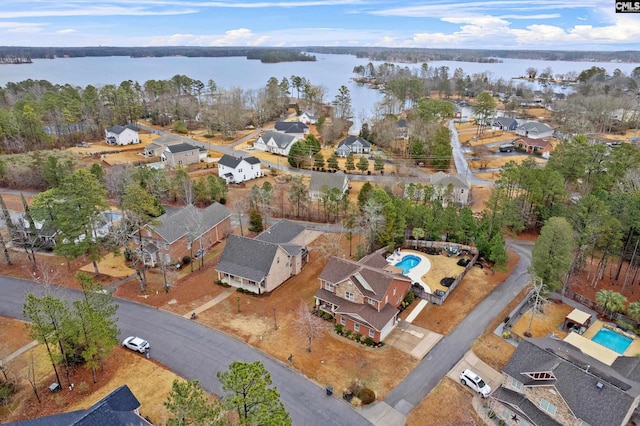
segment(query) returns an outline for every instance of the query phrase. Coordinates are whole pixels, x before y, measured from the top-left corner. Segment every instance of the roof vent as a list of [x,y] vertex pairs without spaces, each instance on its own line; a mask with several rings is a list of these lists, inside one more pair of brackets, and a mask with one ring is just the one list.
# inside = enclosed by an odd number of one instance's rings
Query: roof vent
[[597,382],[596,386],[598,389],[602,389],[603,387],[603,383],[601,382]]

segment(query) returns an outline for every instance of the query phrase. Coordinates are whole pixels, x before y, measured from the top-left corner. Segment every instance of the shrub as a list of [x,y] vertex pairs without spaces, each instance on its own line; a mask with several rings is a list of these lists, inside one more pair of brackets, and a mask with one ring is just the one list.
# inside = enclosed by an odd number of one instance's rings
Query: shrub
[[77,385],[76,388],[77,392],[83,394],[87,393],[89,390],[89,385],[85,382],[87,381],[83,381]]
[[131,251],[128,247],[124,249],[124,259],[127,261],[131,261],[132,259],[132,255]]
[[376,398],[375,392],[372,390],[368,388],[362,388],[358,394],[358,397],[363,405],[366,405],[375,402]]
[[353,331],[351,330],[346,330],[344,334],[345,336],[349,338],[353,333]]
[[355,340],[359,342],[362,338],[362,334],[358,333],[356,333],[354,337],[354,341]]
[[220,285],[221,285],[222,287],[223,283],[221,279],[217,279],[216,281],[215,279],[215,284]]
[[205,133],[203,136],[206,138],[213,138],[214,136],[214,135],[209,133]]
[[337,334],[342,334],[344,326],[340,324],[336,324],[334,328]]
[[328,313],[324,313],[323,316],[324,319],[326,320],[330,320],[332,319],[332,315]]
[[183,265],[187,265],[190,264],[191,261],[191,257],[189,256],[184,256],[182,259],[182,261]]
[[409,291],[404,299],[403,303],[404,302],[406,302],[406,306],[408,306],[415,300],[415,296],[413,292],[413,290],[409,290]]
[[366,337],[363,342],[365,344],[369,346],[373,346],[374,341],[373,340],[371,337]]
[[509,339],[511,336],[511,332],[507,330],[506,330],[502,332],[502,337],[505,339]]
[[496,417],[496,413],[494,411],[490,410],[488,413],[488,417],[491,419],[494,419]]

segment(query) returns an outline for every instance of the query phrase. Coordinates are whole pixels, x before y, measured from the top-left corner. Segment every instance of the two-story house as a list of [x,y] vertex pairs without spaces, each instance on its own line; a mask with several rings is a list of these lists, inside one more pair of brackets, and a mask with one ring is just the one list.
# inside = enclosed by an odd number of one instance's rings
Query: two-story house
[[340,157],[347,157],[350,153],[357,154],[366,154],[370,152],[371,148],[371,143],[365,139],[361,137],[353,135],[350,135],[341,141],[340,141],[335,151],[336,155]]
[[223,252],[216,268],[218,279],[232,286],[245,289],[258,294],[267,293],[273,291],[291,277],[299,274],[309,258],[309,252],[307,246],[311,238],[305,227],[287,220],[281,220],[254,238],[233,235],[229,235]]
[[310,124],[317,124],[317,119],[316,115],[309,111],[304,111],[298,118],[299,121],[303,123]]
[[107,144],[112,145],[123,145],[136,144],[140,143],[140,141],[137,127],[132,124],[128,124],[124,126],[116,125],[105,129],[106,136],[105,134]]
[[407,277],[389,272],[382,269],[388,264],[380,252],[375,252],[358,262],[332,257],[319,276],[320,286],[314,297],[317,308],[334,316],[337,324],[341,324],[345,330],[351,330],[377,342],[384,340],[396,324],[399,312],[399,307],[407,294],[411,286],[411,280]]
[[192,164],[200,163],[200,148],[186,143],[178,143],[180,144],[167,145],[162,152],[161,159],[167,166],[172,167],[186,166]]
[[640,414],[637,410],[640,399],[640,358],[620,356],[610,365],[593,358],[567,342],[550,337],[536,339],[527,339],[520,342],[511,358],[504,368],[502,384],[490,395],[490,408],[505,424],[511,426],[560,426],[593,426],[597,425],[618,426],[638,424]]
[[284,156],[288,156],[290,150],[294,143],[301,139],[298,136],[286,134],[276,131],[267,131],[254,142],[254,148],[261,151],[272,153]]
[[255,157],[236,157],[225,154],[220,159],[218,162],[218,175],[226,180],[227,183],[239,183],[258,178],[262,176],[261,163],[259,159]]
[[338,171],[334,173],[312,172],[309,187],[309,195],[311,200],[319,200],[323,190],[331,191],[335,189],[339,191],[341,197],[349,190],[349,182],[346,174],[342,171]]
[[143,150],[143,155],[146,157],[153,157],[160,156],[168,145],[175,145],[183,143],[181,139],[176,136],[172,135],[163,135],[153,140],[151,143],[150,143],[145,146]]
[[467,181],[463,177],[447,174],[443,172],[438,172],[429,176],[434,190],[432,197],[432,200],[438,199],[445,205],[450,202],[460,205],[468,205],[470,187]]
[[137,233],[132,240],[133,245],[142,251],[144,261],[146,265],[154,266],[161,261],[167,264],[179,262],[186,256],[192,256],[200,250],[205,250],[222,241],[231,231],[230,213],[226,207],[219,203],[214,203],[204,209],[198,209],[190,204],[172,214],[164,214],[157,219],[157,223],[148,225]]

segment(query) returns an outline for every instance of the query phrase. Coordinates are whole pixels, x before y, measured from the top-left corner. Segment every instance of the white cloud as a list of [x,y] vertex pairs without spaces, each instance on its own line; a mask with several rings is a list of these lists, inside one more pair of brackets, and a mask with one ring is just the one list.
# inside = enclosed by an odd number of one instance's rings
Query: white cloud
[[64,30],[59,30],[55,32],[58,34],[69,34],[77,32],[75,29],[62,29]]
[[67,9],[35,10],[11,11],[5,11],[0,15],[4,19],[27,18],[58,17],[79,16],[154,16],[191,14],[198,13],[197,9],[154,10],[148,10],[143,8],[127,6],[128,7],[110,6],[88,6],[86,7]]

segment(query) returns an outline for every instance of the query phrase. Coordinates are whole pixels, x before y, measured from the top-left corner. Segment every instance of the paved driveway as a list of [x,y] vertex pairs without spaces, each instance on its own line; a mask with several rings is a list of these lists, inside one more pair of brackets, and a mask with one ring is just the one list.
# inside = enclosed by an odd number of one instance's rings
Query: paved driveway
[[[447,374],[448,377],[457,383],[460,383],[460,373],[466,369],[470,369],[483,379],[491,388],[493,392],[501,383],[503,378],[502,374],[478,358],[472,351],[468,351],[464,356]],[[467,386],[464,386],[468,391],[474,393],[472,389]]]

